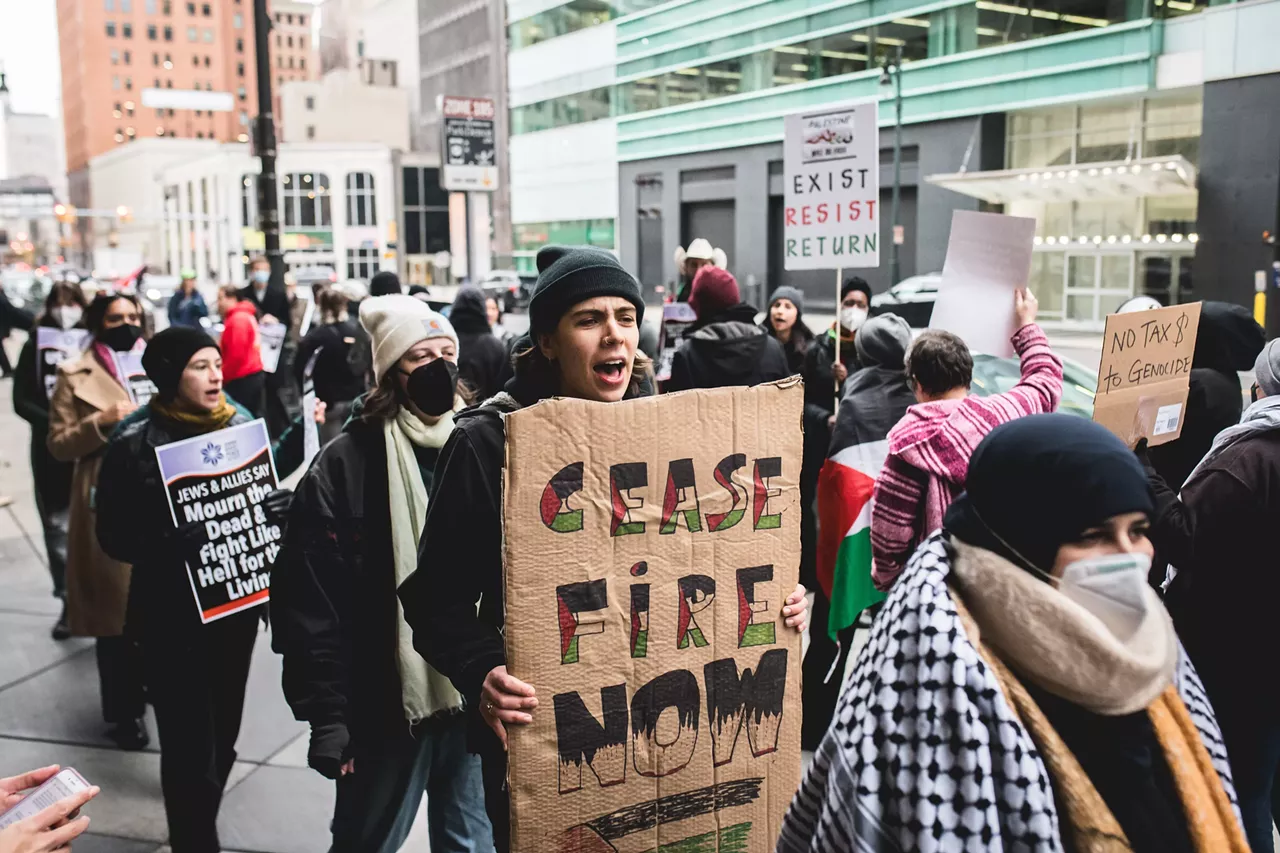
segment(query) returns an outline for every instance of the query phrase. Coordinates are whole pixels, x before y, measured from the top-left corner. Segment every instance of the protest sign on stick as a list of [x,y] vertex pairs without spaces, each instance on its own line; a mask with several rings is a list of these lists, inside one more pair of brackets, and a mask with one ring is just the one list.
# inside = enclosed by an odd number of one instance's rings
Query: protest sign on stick
[[277,371],[288,330],[288,326],[283,323],[259,326],[260,354],[264,372],[273,374]]
[[117,371],[117,375],[133,403],[139,407],[147,404],[157,390],[147,375],[142,363],[143,349],[137,349],[124,352],[112,352]]
[[40,326],[36,328],[37,357],[36,362],[37,380],[48,396],[51,400],[57,377],[57,366],[64,361],[78,357],[88,345],[91,333],[85,329],[61,329]]
[[1150,447],[1177,440],[1182,430],[1201,307],[1199,302],[1145,311],[1109,315],[1106,319],[1093,418],[1132,447],[1142,438],[1147,438]]
[[570,851],[729,850],[757,853],[774,850],[782,818],[800,780],[800,637],[781,620],[782,604],[798,582],[803,385],[791,379],[755,387],[697,391],[609,404],[566,399],[544,402],[506,417],[507,454],[504,487],[505,639],[509,672],[536,687],[541,701],[530,726],[509,726],[512,849],[528,853],[566,853]]
[[1014,354],[1011,339],[1015,330],[1014,291],[1027,286],[1030,277],[1036,221],[1032,218],[968,211],[955,211],[941,280],[929,327],[949,331],[962,338],[972,351],[1006,358]]
[[318,426],[315,420],[315,412],[317,400],[313,376],[315,367],[323,347],[314,351],[304,368],[303,376],[301,405],[302,411],[304,458],[302,468],[306,469],[319,451],[320,445]]
[[278,484],[266,424],[262,419],[158,447],[156,452],[175,528],[194,523],[203,523],[208,541],[186,566],[201,621],[206,624],[269,600],[270,570],[279,549],[283,531],[269,519],[261,502]]

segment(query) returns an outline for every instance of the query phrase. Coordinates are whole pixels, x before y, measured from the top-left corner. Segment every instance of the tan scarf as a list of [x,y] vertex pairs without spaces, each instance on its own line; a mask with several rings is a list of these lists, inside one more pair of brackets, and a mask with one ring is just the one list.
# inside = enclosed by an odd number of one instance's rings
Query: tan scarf
[[158,397],[151,399],[149,405],[153,412],[168,420],[180,425],[185,429],[197,434],[219,430],[225,427],[237,413],[235,406],[229,403],[225,395],[221,395],[217,404],[213,410],[209,411],[192,412],[178,407],[175,400],[167,403]]
[[[397,590],[418,567],[418,544],[427,514],[428,496],[413,446],[436,448],[443,447],[454,427],[453,413],[448,413],[433,425],[427,425],[406,408],[402,406],[395,417],[384,422],[384,434],[386,445],[392,552]],[[440,712],[461,709],[463,699],[450,681],[427,664],[414,647],[412,629],[405,620],[403,608],[397,597],[397,661],[402,690],[402,703],[406,718],[411,725]]]
[[[1132,847],[1119,824],[1083,768],[1020,681],[982,641],[983,632],[958,594],[952,597],[968,638],[994,673],[1009,704],[1034,741],[1052,781],[1065,848],[1080,853],[1130,853]],[[1182,803],[1191,840],[1198,853],[1248,853],[1248,844],[1217,773],[1186,708],[1173,685],[1168,686],[1147,709]]]
[[987,642],[1017,671],[1044,690],[1103,716],[1123,716],[1147,708],[1173,681],[1179,646],[1171,619],[1151,588],[1144,591],[1153,599],[1143,622],[1133,637],[1123,642],[1114,636],[1095,615],[1042,580],[995,553],[951,539],[957,554],[952,574]]

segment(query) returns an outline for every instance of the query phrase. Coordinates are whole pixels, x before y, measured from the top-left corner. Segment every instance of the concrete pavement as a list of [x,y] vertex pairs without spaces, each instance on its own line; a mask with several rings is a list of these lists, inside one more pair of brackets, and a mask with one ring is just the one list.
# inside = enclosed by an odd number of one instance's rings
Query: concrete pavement
[[[28,462],[29,428],[12,411],[10,379],[0,383],[0,494],[12,497],[12,503],[0,510],[0,661],[0,778],[55,763],[74,767],[103,791],[86,809],[91,818],[90,832],[74,844],[75,853],[155,853],[169,849],[159,782],[159,752],[153,717],[149,722],[153,745],[143,752],[126,753],[116,749],[104,735],[93,642],[80,638],[56,643],[49,636],[60,607],[52,596]],[[314,853],[328,849],[334,785],[306,767],[307,727],[293,720],[280,688],[281,665],[265,632],[257,639],[236,762],[221,809],[220,832],[224,849],[246,853]],[[428,849],[422,813],[404,850],[425,853]]]

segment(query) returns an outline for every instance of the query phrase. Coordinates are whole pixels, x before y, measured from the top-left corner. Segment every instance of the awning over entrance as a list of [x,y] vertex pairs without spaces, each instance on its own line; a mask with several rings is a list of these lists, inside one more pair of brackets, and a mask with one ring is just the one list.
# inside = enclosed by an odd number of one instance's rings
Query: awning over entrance
[[1172,157],[1154,157],[1112,162],[1038,168],[931,175],[925,179],[929,183],[994,204],[1005,204],[1019,201],[1060,202],[1142,197],[1186,195],[1196,192],[1197,169],[1179,154]]

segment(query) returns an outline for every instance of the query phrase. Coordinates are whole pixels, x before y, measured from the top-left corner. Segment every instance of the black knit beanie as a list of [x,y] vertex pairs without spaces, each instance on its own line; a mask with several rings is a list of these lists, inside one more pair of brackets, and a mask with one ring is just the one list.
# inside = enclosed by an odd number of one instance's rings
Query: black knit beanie
[[162,399],[172,399],[176,394],[183,373],[192,356],[201,349],[211,347],[220,350],[217,343],[201,329],[181,326],[171,326],[155,335],[148,343],[142,357],[142,363],[148,377],[155,385]]
[[597,296],[619,296],[631,302],[637,310],[637,324],[643,320],[644,306],[639,284],[621,265],[615,256],[607,250],[591,247],[544,246],[537,254],[536,263],[539,272],[529,306],[531,338],[553,332],[560,319],[573,305]]
[[369,280],[369,296],[379,296],[403,293],[401,283],[395,272],[383,270],[377,273]]

